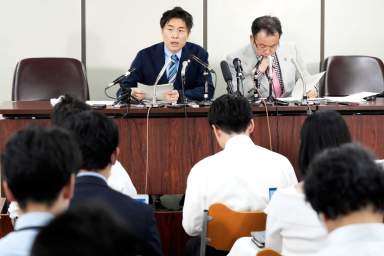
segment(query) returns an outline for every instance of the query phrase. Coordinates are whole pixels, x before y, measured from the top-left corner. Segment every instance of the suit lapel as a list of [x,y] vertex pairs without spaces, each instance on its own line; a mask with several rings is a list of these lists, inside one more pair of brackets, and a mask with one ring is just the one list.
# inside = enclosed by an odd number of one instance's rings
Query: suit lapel
[[[164,65],[165,61],[164,47],[164,43],[161,43],[156,46],[156,48],[155,53],[153,61],[155,69],[155,75],[153,84],[154,83],[155,83],[157,76],[161,70]],[[160,79],[158,84],[163,84],[168,82],[167,75],[165,71],[163,75]]]

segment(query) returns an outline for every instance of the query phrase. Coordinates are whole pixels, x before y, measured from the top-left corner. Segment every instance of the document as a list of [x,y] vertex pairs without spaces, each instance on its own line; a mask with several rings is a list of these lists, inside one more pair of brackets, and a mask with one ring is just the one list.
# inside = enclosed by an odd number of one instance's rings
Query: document
[[361,92],[353,94],[347,96],[339,97],[329,97],[331,96],[323,97],[329,101],[327,102],[342,102],[359,103],[367,101],[364,98],[376,95],[379,94],[376,92]]
[[[165,93],[170,91],[173,90],[173,84],[171,83],[167,83],[169,84],[163,84],[157,85],[156,92],[156,99],[159,100],[164,101],[166,100],[164,96]],[[145,95],[146,96],[144,96],[146,100],[152,100],[153,98],[154,90],[154,86],[152,85],[147,85],[139,83],[137,88],[143,91]]]

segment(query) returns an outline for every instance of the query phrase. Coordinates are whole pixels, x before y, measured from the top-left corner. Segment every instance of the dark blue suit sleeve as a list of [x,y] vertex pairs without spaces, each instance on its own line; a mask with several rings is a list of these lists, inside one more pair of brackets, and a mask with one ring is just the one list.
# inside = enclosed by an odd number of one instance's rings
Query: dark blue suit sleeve
[[145,240],[147,247],[145,251],[145,255],[150,255],[159,256],[163,255],[162,252],[159,233],[157,227],[157,226],[152,208],[151,210],[150,208],[147,214],[148,218],[147,219],[147,224],[146,226],[148,227],[145,236]]
[[[127,77],[120,82],[120,86],[124,88],[126,88],[137,87],[137,83],[140,81],[142,81],[143,73],[143,69],[142,71],[143,65],[142,61],[143,59],[142,54],[140,51],[135,58],[131,65],[131,68],[135,68],[135,70]],[[121,93],[121,87],[117,92],[117,97],[119,97]]]
[[[194,63],[198,66],[198,71],[196,75],[188,81],[188,85],[185,92],[186,97],[190,99],[199,101],[204,100],[203,95],[204,97],[205,85],[205,80],[203,75],[204,71],[204,68],[200,65],[196,63]],[[208,76],[208,97],[210,100],[213,96],[214,92],[214,87],[212,81],[212,77],[210,73]],[[208,63],[208,53],[205,51],[200,51],[197,55],[203,62]],[[191,89],[187,89],[189,87],[191,87]]]

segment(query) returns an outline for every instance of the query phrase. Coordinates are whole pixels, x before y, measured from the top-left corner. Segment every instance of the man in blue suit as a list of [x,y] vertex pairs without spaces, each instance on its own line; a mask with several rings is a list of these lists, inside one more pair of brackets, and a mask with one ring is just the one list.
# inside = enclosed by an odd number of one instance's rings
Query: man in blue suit
[[73,133],[79,144],[83,159],[80,171],[76,178],[74,195],[71,204],[71,208],[90,201],[99,201],[105,204],[120,217],[124,220],[128,227],[137,237],[142,243],[143,247],[140,251],[140,255],[162,255],[159,235],[156,224],[152,208],[145,204],[136,201],[128,196],[116,191],[108,186],[107,179],[111,171],[111,166],[115,163],[119,153],[119,138],[118,129],[113,120],[98,112],[90,111],[84,111],[75,115],[69,116],[65,121],[63,126]]
[[[163,42],[151,46],[142,50],[138,53],[131,66],[136,69],[131,75],[121,82],[122,88],[132,88],[131,95],[140,100],[145,97],[144,92],[136,88],[138,82],[148,85],[153,85],[160,71],[165,64],[169,63],[166,69],[158,84],[173,83],[174,90],[168,92],[163,96],[168,102],[176,102],[182,94],[181,70],[183,61],[190,59],[191,54],[195,55],[204,62],[208,64],[208,53],[199,45],[187,42],[193,23],[193,19],[191,15],[180,7],[176,7],[171,10],[164,12],[160,21],[160,25],[162,30]],[[195,62],[191,61],[186,69],[185,80],[185,96],[189,99],[199,101],[204,99],[204,90],[205,80],[203,75],[204,69],[201,65]],[[208,75],[208,99],[212,98],[214,91],[211,75]],[[119,89],[118,96],[122,93]]]

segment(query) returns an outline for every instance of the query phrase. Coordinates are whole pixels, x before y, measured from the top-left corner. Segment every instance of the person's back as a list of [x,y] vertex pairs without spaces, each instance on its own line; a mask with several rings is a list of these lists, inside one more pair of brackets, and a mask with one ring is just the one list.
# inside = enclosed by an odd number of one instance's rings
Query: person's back
[[254,210],[263,210],[268,202],[270,189],[295,185],[297,181],[293,168],[288,160],[283,156],[254,144],[248,135],[253,131],[252,109],[245,98],[231,95],[225,95],[215,100],[210,109],[208,119],[213,128],[218,143],[224,149],[220,152],[202,160],[193,167],[188,177],[185,201],[183,211],[183,227],[190,236],[198,235],[201,230],[203,209],[208,209],[211,204],[220,202],[235,210],[247,211]]
[[375,162],[372,154],[360,146],[349,143],[336,148],[328,149],[316,157],[309,166],[308,171],[304,184],[304,190],[306,199],[317,213],[329,232],[325,246],[319,251],[318,256],[367,255],[382,255],[384,244],[384,226],[383,222],[384,210],[384,172]]
[[0,240],[0,255],[5,256],[25,256],[29,255],[32,244],[38,231],[50,221],[53,217],[66,209],[73,192],[74,178],[74,173],[78,170],[80,162],[81,156],[78,146],[72,136],[64,130],[55,128],[51,129],[33,127],[29,127],[16,133],[6,144],[2,157],[2,172],[4,191],[8,199],[12,201],[17,201],[20,206],[22,213],[16,222],[15,230]]
[[114,190],[107,185],[107,178],[110,174],[112,165],[115,163],[119,153],[119,136],[116,124],[102,113],[91,111],[84,111],[67,119],[63,126],[73,133],[77,139],[83,156],[83,161],[78,175],[76,179],[75,190],[73,199],[71,203],[71,208],[89,201],[101,201],[108,205],[111,209],[122,218],[133,232],[145,243],[143,255],[162,255],[161,250],[160,241],[152,208],[147,205],[137,202],[128,196]]

